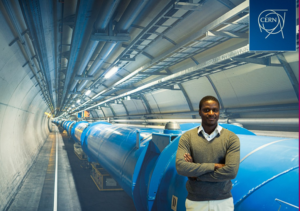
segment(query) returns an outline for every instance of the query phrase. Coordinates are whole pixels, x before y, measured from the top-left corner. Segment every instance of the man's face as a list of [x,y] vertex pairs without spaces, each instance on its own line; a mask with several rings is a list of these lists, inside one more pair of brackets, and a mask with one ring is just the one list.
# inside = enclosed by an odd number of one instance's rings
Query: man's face
[[216,126],[219,118],[219,107],[218,103],[212,100],[208,100],[202,104],[201,110],[199,110],[199,115],[201,116],[202,120],[202,125],[207,126]]

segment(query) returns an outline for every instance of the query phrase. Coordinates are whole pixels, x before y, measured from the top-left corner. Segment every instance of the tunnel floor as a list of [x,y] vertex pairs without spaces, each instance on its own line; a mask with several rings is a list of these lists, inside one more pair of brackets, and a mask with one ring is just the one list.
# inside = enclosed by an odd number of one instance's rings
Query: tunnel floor
[[99,191],[95,184],[91,178],[90,175],[92,167],[88,163],[86,160],[80,160],[74,152],[74,142],[70,140],[65,130],[63,133],[61,133],[65,147],[69,160],[75,183],[78,195],[79,200],[83,211],[119,211],[135,211],[134,203],[130,197],[123,191]]
[[74,152],[73,141],[70,141],[66,132],[60,133],[57,127],[53,126],[53,130],[49,135],[41,147],[39,152],[32,166],[28,171],[21,184],[18,188],[17,192],[7,209],[9,211],[51,211],[55,210],[62,211],[120,211],[136,211],[132,200],[123,190],[115,191],[99,191],[92,179],[90,175],[92,167],[86,160],[80,160]]
[[62,137],[58,131],[57,127],[53,127],[52,130],[47,137],[31,167],[24,178],[21,184],[18,188],[17,193],[11,203],[6,210],[13,211],[51,211],[55,210],[62,211],[79,211],[81,210],[79,201],[66,151],[63,149],[65,148]]

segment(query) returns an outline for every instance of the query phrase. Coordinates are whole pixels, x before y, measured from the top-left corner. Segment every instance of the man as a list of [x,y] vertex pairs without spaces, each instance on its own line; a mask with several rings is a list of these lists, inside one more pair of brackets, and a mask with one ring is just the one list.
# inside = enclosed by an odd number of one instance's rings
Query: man
[[179,142],[176,158],[176,167],[178,174],[189,177],[186,186],[188,193],[185,205],[187,211],[233,211],[234,207],[231,192],[232,185],[231,180],[235,178],[238,171],[240,156],[240,145],[239,138],[232,132],[218,125],[219,113],[219,102],[214,96],[206,96],[199,102],[199,115],[201,116],[202,122],[200,126],[184,133]]

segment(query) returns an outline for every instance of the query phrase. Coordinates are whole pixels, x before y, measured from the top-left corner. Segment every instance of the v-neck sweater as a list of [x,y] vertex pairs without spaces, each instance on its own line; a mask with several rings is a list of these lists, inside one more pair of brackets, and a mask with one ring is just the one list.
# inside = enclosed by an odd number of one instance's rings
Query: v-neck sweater
[[[240,145],[239,138],[232,132],[224,128],[222,130],[213,140],[208,141],[203,137],[202,133],[198,134],[198,128],[195,128],[186,132],[181,136],[178,147],[176,158],[176,167],[178,174],[189,177],[197,177],[197,180],[189,179],[186,184],[186,188],[188,192],[187,198],[190,200],[195,201],[220,200],[232,197],[231,192],[232,186],[231,179],[235,178],[238,172],[240,157]],[[193,159],[193,163],[186,162],[184,159],[184,153],[189,153]],[[225,164],[225,166],[214,171],[214,164],[216,163]]]

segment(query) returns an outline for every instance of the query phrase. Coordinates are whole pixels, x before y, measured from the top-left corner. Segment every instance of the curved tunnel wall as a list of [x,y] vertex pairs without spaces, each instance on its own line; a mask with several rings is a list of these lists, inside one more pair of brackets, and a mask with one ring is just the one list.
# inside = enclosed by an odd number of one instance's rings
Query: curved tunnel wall
[[0,24],[3,27],[0,34],[0,120],[0,179],[0,210],[4,210],[16,192],[23,179],[35,160],[49,133],[49,129],[48,125],[49,121],[48,117],[43,112],[49,112],[47,105],[42,99],[39,88],[31,79],[32,73],[27,65],[24,67],[21,66],[26,63],[26,61],[17,43],[9,46],[14,37],[2,13],[0,11]]
[[[242,66],[211,74],[209,76],[217,91],[221,99],[225,109],[238,108],[272,106],[295,104],[299,102],[289,79],[283,67],[275,66],[268,66],[256,64],[247,64]],[[161,89],[148,92],[143,94],[148,103],[151,113],[158,114],[170,113],[175,112],[172,116],[164,118],[178,118],[179,115],[176,116],[176,112],[189,112],[190,108],[181,90],[177,90]],[[209,95],[217,96],[215,91],[207,77],[204,76],[181,83],[191,103],[193,111],[198,111],[199,102],[202,97]],[[130,100],[123,100],[123,104],[116,104],[113,102],[107,102],[113,110],[116,116],[126,116],[126,110],[128,111],[128,115],[149,114],[145,105],[141,99],[132,99]],[[260,112],[244,113],[243,112],[237,113],[236,117],[245,118],[298,118],[298,110],[282,110],[278,112],[271,111],[267,112],[265,110]],[[289,52],[283,54],[294,73],[296,78],[299,78],[298,52]],[[114,116],[110,108],[102,106],[102,110],[98,109],[95,110],[100,118]],[[185,62],[179,63],[174,70],[170,69],[174,72],[183,70],[195,66],[191,60],[189,63]],[[270,58],[274,64],[280,64],[275,55]],[[206,58],[202,58],[202,54],[196,57],[199,62],[203,62]],[[186,118],[191,118],[191,114],[186,114]],[[215,58],[219,53],[211,57]],[[91,114],[92,117],[96,118],[98,117]],[[200,118],[197,114],[195,118]]]

